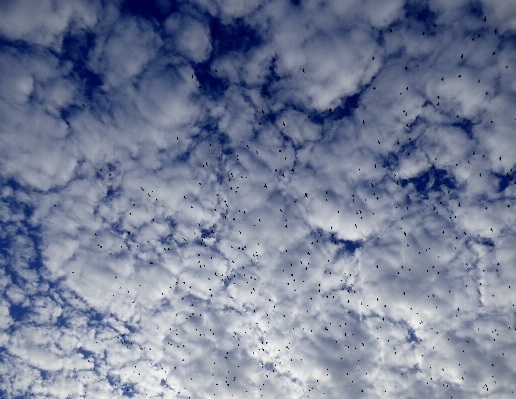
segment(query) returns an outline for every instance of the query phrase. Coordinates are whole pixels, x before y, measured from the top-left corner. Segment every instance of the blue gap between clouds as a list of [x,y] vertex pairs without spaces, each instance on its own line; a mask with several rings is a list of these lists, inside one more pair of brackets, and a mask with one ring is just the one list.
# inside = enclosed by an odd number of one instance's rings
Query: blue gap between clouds
[[137,393],[136,388],[136,384],[134,383],[129,383],[127,382],[123,384],[122,396],[132,397]]
[[158,0],[125,0],[122,5],[120,10],[122,14],[129,14],[149,20],[155,20],[162,22],[172,13],[177,12],[179,9],[177,1],[173,0],[164,1]]
[[[83,85],[84,95],[87,100],[92,101],[93,92],[103,84],[102,80],[99,75],[88,69],[86,63],[89,51],[95,46],[95,35],[91,32],[84,32],[79,34],[73,35],[69,32],[63,39],[61,53],[55,53],[56,57],[60,59],[60,63],[71,62],[73,66],[71,74],[76,78],[81,81]],[[74,107],[77,109],[82,107],[82,103],[77,105],[66,108],[62,117],[67,117]]]
[[245,53],[249,51],[252,47],[259,45],[262,41],[256,32],[244,23],[243,18],[236,19],[233,24],[224,25],[219,18],[212,18],[209,24],[212,41],[212,52],[208,60],[194,66],[196,76],[202,88],[201,93],[209,96],[216,100],[222,97],[229,86],[228,82],[224,79],[218,77],[212,65],[214,59],[220,59],[232,52]]
[[408,331],[409,336],[408,341],[409,342],[418,342],[418,340],[414,329],[413,328],[409,328]]
[[78,348],[77,351],[78,353],[82,354],[84,359],[94,358],[94,352],[86,350],[81,347],[82,348]]
[[311,115],[312,122],[318,123],[322,123],[324,119],[330,118],[334,120],[339,120],[349,116],[352,114],[353,110],[359,108],[360,93],[357,93],[342,100],[340,104],[333,108],[331,114],[328,109],[320,113],[314,114],[313,116]]
[[333,245],[337,245],[339,248],[337,252],[337,257],[342,254],[347,253],[353,254],[356,250],[362,246],[362,242],[358,240],[356,241],[340,239],[336,236],[336,232],[333,232],[334,235],[332,236],[332,232],[326,232],[318,228],[312,235],[317,239],[321,239],[321,240],[325,237],[327,237]]
[[471,2],[469,5],[469,11],[472,15],[476,17],[476,18],[483,19],[485,15],[483,10],[482,8],[482,4],[481,2],[476,0],[476,1]]
[[501,192],[505,190],[509,185],[511,180],[510,179],[507,175],[495,173],[492,173],[492,174],[498,181],[498,192]]
[[[400,182],[401,187],[405,187],[409,184],[413,184],[417,192],[422,195],[426,197],[431,190],[436,191],[443,189],[443,185],[448,189],[452,189],[456,188],[455,181],[448,173],[445,169],[439,169],[431,168],[426,171],[422,173],[418,176],[408,179],[408,181],[402,180]],[[430,181],[433,183],[429,185]]]
[[30,308],[19,305],[13,304],[11,302],[9,309],[9,313],[14,322],[20,322],[24,321],[26,314],[27,316],[30,312]]
[[[415,1],[413,2],[407,2],[404,6],[405,15],[405,19],[412,18],[419,22],[423,23],[425,25],[422,25],[423,30],[431,26],[433,29],[433,25],[437,17],[435,13],[431,11],[429,7],[428,2],[421,2]],[[426,18],[426,22],[424,21]]]
[[[266,80],[261,89],[261,94],[265,101],[265,102],[275,95],[273,91],[271,95],[271,89],[277,81],[278,83],[281,79],[277,74],[275,69],[277,57],[273,57],[268,68],[270,73],[266,76]],[[261,116],[261,120],[267,121],[273,125],[277,119],[275,114],[266,110],[265,115]]]
[[246,52],[262,43],[262,40],[258,34],[250,27],[245,24],[242,18],[235,19],[233,24],[227,25],[223,24],[219,18],[213,18],[210,22],[210,30],[212,39],[213,53],[218,58],[226,53],[234,51],[242,52]]
[[468,137],[468,138],[472,140],[474,138],[473,133],[473,128],[475,124],[469,119],[461,118],[458,122],[451,124],[451,126],[456,127],[460,129],[465,132]]
[[[1,223],[0,230],[7,232],[0,239],[0,256],[6,259],[13,257],[9,250],[16,244],[14,242],[15,236],[12,234],[25,236],[32,245],[29,251],[35,255],[31,258],[27,258],[27,264],[28,268],[39,272],[43,265],[39,245],[38,229],[28,224],[27,220],[25,219],[18,222],[21,226],[10,223]],[[16,209],[22,210],[27,219],[33,213],[30,204],[19,202],[14,199],[7,200],[3,198],[2,202],[7,205],[12,215],[17,214]],[[14,321],[22,321],[31,312],[30,308],[15,304],[10,303],[9,313]],[[10,262],[7,262],[4,270],[14,284],[18,285],[23,289],[26,283],[25,279],[19,275],[18,271],[14,268]],[[2,186],[8,186],[13,190],[14,194],[12,198],[16,198],[16,191],[22,191],[22,187],[16,180],[10,179],[2,182]],[[49,289],[53,289],[56,284],[49,282],[50,286]],[[16,226],[16,230],[11,228]],[[19,251],[20,247],[15,250]]]
[[495,245],[494,241],[492,239],[485,237],[481,237],[479,240],[480,243],[485,246],[489,246],[494,247]]

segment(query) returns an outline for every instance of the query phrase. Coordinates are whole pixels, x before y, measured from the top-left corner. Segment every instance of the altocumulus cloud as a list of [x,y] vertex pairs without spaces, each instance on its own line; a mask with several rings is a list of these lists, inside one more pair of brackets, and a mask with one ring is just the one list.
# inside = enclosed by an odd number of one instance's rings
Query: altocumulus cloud
[[115,397],[232,398],[416,398],[515,397],[516,351],[516,221],[515,214],[516,174],[516,5],[506,1],[245,1],[128,1],[112,2],[7,1],[0,6],[0,385],[1,397],[111,398]]

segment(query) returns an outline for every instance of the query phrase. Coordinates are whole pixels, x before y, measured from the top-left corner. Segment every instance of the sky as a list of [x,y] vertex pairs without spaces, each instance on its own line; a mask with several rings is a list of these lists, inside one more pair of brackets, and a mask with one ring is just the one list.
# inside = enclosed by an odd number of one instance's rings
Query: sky
[[491,0],[312,0],[205,0],[49,1],[1,1],[0,15],[0,397],[5,398],[401,398],[516,398],[516,2]]

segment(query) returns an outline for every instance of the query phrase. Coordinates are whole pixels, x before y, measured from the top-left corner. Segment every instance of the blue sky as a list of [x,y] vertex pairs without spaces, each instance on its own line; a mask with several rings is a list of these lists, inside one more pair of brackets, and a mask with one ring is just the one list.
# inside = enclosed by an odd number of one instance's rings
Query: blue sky
[[6,398],[209,398],[429,398],[516,397],[516,215],[516,58],[516,4],[496,1],[331,1],[133,0],[129,1],[10,1],[0,4],[0,394]]

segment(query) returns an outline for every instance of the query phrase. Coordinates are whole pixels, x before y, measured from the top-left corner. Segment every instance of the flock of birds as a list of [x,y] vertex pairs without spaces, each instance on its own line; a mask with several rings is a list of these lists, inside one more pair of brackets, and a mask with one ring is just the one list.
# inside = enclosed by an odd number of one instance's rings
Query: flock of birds
[[[233,300],[239,300],[228,293],[246,293],[254,297],[266,295],[265,301],[269,306],[252,307],[248,305],[238,304],[237,308],[248,306],[248,312],[252,315],[252,320],[260,320],[260,326],[252,326],[247,330],[239,333],[235,332],[230,339],[223,337],[234,348],[214,353],[218,357],[212,366],[213,387],[230,387],[234,384],[246,384],[238,380],[240,378],[236,370],[242,366],[238,360],[243,358],[239,355],[243,349],[240,345],[246,339],[252,339],[252,332],[261,337],[261,341],[254,345],[254,351],[248,353],[249,357],[259,359],[258,354],[267,352],[271,354],[271,359],[281,359],[276,353],[273,358],[271,347],[275,347],[277,352],[286,353],[282,359],[288,364],[284,364],[279,360],[271,360],[271,365],[258,360],[266,380],[277,374],[285,375],[285,369],[290,371],[288,363],[303,362],[303,357],[296,353],[290,341],[284,345],[275,345],[267,336],[267,330],[272,329],[279,319],[286,319],[281,324],[286,326],[284,332],[285,336],[289,337],[289,332],[300,328],[306,335],[319,334],[331,331],[340,330],[341,332],[335,334],[341,336],[343,340],[335,339],[331,346],[335,352],[341,352],[340,358],[346,365],[346,371],[342,378],[348,377],[347,383],[354,384],[355,378],[363,383],[363,377],[368,374],[361,366],[349,366],[349,358],[355,358],[358,365],[361,359],[356,353],[366,349],[367,341],[362,343],[363,338],[359,338],[355,308],[350,306],[348,315],[342,314],[336,319],[313,326],[295,327],[292,317],[292,310],[289,304],[277,303],[275,297],[269,293],[266,285],[282,286],[281,290],[288,293],[292,299],[298,291],[307,294],[307,298],[302,302],[305,306],[303,313],[316,315],[317,312],[310,307],[310,303],[323,298],[329,300],[342,298],[339,291],[349,294],[348,304],[359,300],[355,298],[356,290],[351,282],[353,271],[343,272],[330,263],[331,258],[321,265],[320,255],[310,262],[313,254],[322,253],[318,249],[324,247],[329,240],[335,246],[345,246],[344,240],[339,239],[339,232],[331,226],[327,231],[321,233],[315,238],[311,237],[303,244],[298,243],[297,248],[293,248],[295,253],[300,253],[300,248],[304,246],[303,256],[287,262],[288,266],[275,271],[274,282],[270,281],[262,282],[259,271],[261,255],[267,251],[262,243],[261,252],[256,249],[261,244],[253,245],[249,243],[230,245],[234,255],[233,259],[228,258],[229,267],[225,273],[216,271],[210,263],[219,251],[201,251],[202,248],[209,248],[216,244],[218,231],[237,231],[242,234],[243,227],[239,230],[241,225],[249,226],[251,223],[255,229],[270,219],[279,219],[286,232],[293,227],[285,216],[294,212],[296,206],[304,206],[303,201],[307,204],[311,201],[327,202],[330,188],[323,193],[311,192],[303,192],[298,199],[295,195],[291,203],[286,203],[277,209],[251,219],[250,212],[246,213],[247,209],[232,209],[231,204],[231,196],[246,188],[252,191],[258,189],[253,181],[246,182],[247,177],[242,174],[236,178],[231,171],[227,176],[227,180],[219,187],[221,192],[213,194],[218,202],[217,208],[213,208],[220,221],[217,225],[205,226],[200,223],[193,230],[191,237],[183,236],[179,237],[174,233],[159,240],[163,249],[160,253],[152,252],[159,245],[155,242],[146,241],[139,241],[138,231],[126,230],[122,234],[125,243],[118,248],[113,245],[106,245],[101,238],[113,233],[99,232],[93,233],[97,240],[98,249],[114,257],[120,256],[125,251],[138,251],[131,257],[137,262],[143,263],[142,259],[146,259],[149,267],[157,267],[167,259],[167,254],[189,245],[199,249],[197,264],[202,271],[197,277],[201,277],[209,281],[207,285],[203,283],[202,287],[208,287],[203,297],[199,299],[199,281],[178,278],[175,284],[169,286],[168,291],[161,292],[161,297],[165,300],[177,294],[177,300],[189,304],[190,311],[178,311],[175,315],[176,321],[180,318],[191,322],[190,327],[176,327],[174,319],[166,325],[156,325],[156,331],[164,330],[167,341],[163,348],[141,344],[128,333],[119,333],[116,337],[118,343],[130,351],[142,352],[140,358],[145,359],[143,352],[157,350],[163,351],[163,360],[158,362],[152,361],[145,367],[141,362],[131,371],[134,376],[133,381],[137,381],[137,376],[153,371],[162,374],[166,385],[167,378],[179,368],[186,367],[194,349],[188,346],[192,341],[210,348],[207,343],[219,338],[217,334],[223,334],[216,326],[216,320],[203,313],[203,309],[209,312],[211,301],[214,296],[222,290],[227,290],[229,297]],[[360,230],[362,219],[375,216],[368,203],[382,200],[380,193],[385,191],[384,187],[388,184],[396,185],[403,189],[415,179],[400,179],[395,173],[390,181],[368,182],[370,193],[368,197],[360,198],[358,194],[350,194],[348,207],[354,207],[356,219],[348,222],[351,228]],[[442,184],[447,187],[447,199],[440,198],[439,203],[432,203],[428,200],[428,211],[437,214],[447,214],[448,220],[457,219],[457,215],[450,211],[452,200],[455,196],[453,180],[447,170],[438,169],[433,164],[428,174],[437,181],[440,177],[445,179]],[[130,302],[137,311],[145,311],[140,307],[139,298],[145,290],[153,290],[143,282],[135,289],[124,285],[123,278],[119,278],[118,274],[113,274],[112,279],[118,293],[110,293],[113,301],[130,296]],[[146,209],[160,202],[153,190],[140,186],[140,192],[142,196],[138,201],[132,201],[131,207],[127,211],[127,221],[133,216],[133,212],[141,206]],[[294,159],[289,159],[282,153],[282,165],[273,170],[276,176],[287,181],[295,174]],[[223,144],[207,143],[213,150],[214,164],[225,157],[226,161],[239,161],[238,154],[233,155],[233,151],[223,148]],[[127,394],[144,393],[134,384],[122,380],[130,381],[132,377],[123,378],[119,376],[111,381],[112,386]],[[379,296],[375,298],[378,304],[360,301],[360,306],[387,309],[389,298],[383,298]],[[396,271],[392,271],[395,277],[417,272],[418,266],[405,266]],[[307,398],[317,387],[317,392],[324,392],[323,382],[315,378],[313,382],[307,389]],[[405,241],[406,247],[410,246],[410,232],[408,228],[400,227],[399,237]],[[194,198],[188,198],[184,194],[183,199],[184,208],[194,209],[198,203]],[[379,312],[377,331],[382,328],[382,323],[391,323],[386,309],[382,316]],[[345,369],[338,365],[336,370],[325,369],[325,376],[341,374]],[[274,190],[275,185],[275,181],[264,181],[262,190]],[[485,154],[477,154],[473,151],[471,158],[471,162],[480,161],[485,158]],[[404,219],[403,212],[409,213],[409,206],[399,205],[400,219]],[[193,385],[206,377],[191,374],[190,380]],[[338,288],[330,291],[323,289],[338,280]],[[88,361],[97,364],[103,360],[93,354]],[[425,271],[439,276],[440,271],[433,266]],[[80,379],[80,372],[74,369],[70,373],[71,378]],[[362,385],[357,392],[366,397],[368,388]],[[187,387],[173,387],[178,394],[189,391]],[[410,148],[404,146],[413,139],[409,136],[406,143],[395,141],[400,148]],[[99,172],[102,177],[111,177],[113,171],[104,172],[101,168]],[[156,215],[147,223],[160,223],[164,222]],[[464,235],[451,237],[458,241],[467,238],[467,234],[464,230]],[[424,255],[429,253],[430,248],[420,248],[419,255]],[[509,181],[513,178],[513,169],[506,171],[506,176]],[[468,380],[469,376],[464,372],[460,379],[472,383],[477,381]],[[393,354],[397,355],[396,344],[387,339],[387,343],[393,346]],[[334,218],[347,218],[338,209]],[[229,366],[227,361],[233,357],[236,367]],[[202,165],[203,169],[208,169],[210,164],[207,159]],[[256,385],[259,391],[265,390],[266,381],[260,386]],[[241,253],[245,253],[250,261],[242,261]],[[429,376],[426,384],[434,384],[433,377]],[[439,107],[442,100],[438,95],[435,106]],[[407,122],[404,127],[410,131],[412,124]],[[489,175],[480,173],[479,178],[487,179]],[[116,313],[110,313],[106,317],[117,318]],[[463,352],[470,349],[466,340]],[[410,287],[406,291],[400,292],[400,296],[405,296]],[[261,109],[261,115],[265,117],[266,113],[265,109]],[[477,40],[483,36],[479,34],[471,41]],[[442,235],[450,235],[448,231],[442,230]],[[457,201],[455,207],[460,209],[461,203]],[[382,265],[374,265],[374,269],[381,269]],[[494,367],[494,363],[489,362],[485,366]],[[498,263],[495,274],[502,267]],[[335,112],[335,109],[329,108],[328,113]],[[337,306],[332,303],[324,306],[329,307]],[[456,317],[460,311],[460,307],[456,308]],[[483,388],[489,392],[487,382]],[[409,114],[403,109],[403,113],[407,118]],[[90,308],[91,313],[96,313],[96,309]],[[371,168],[377,169],[377,164],[373,164]],[[434,284],[440,284],[440,280],[436,279]],[[201,338],[193,340],[194,334]],[[322,274],[322,279],[317,278],[318,274]],[[499,332],[495,330],[494,334],[498,337]],[[214,391],[213,395],[218,396],[218,391]],[[460,54],[460,59],[464,59],[464,54]],[[404,66],[404,71],[408,71],[408,66]],[[362,118],[362,124],[366,124],[366,120]],[[267,91],[263,93],[264,97],[268,95]],[[353,108],[358,108],[357,104],[353,104]],[[258,121],[258,125],[262,126],[262,121]],[[444,373],[445,367],[439,367]],[[408,149],[405,156],[410,156]],[[247,149],[252,150],[248,143]],[[498,34],[496,28],[493,34]],[[491,56],[496,56],[494,50]],[[306,73],[304,67],[301,73]],[[199,90],[204,87],[199,84]],[[377,90],[376,85],[371,90]],[[282,127],[287,125],[282,121]],[[360,240],[354,244],[360,245]],[[286,248],[284,254],[289,254]],[[324,268],[324,274],[319,271]],[[202,180],[198,185],[203,186]],[[205,190],[212,190],[211,186]],[[297,307],[301,303],[296,301]],[[178,135],[176,140],[181,141]],[[500,155],[499,162],[503,161]],[[376,141],[381,145],[380,139]],[[249,392],[245,390],[242,395]],[[389,34],[394,31],[389,29]],[[421,35],[426,35],[424,30]],[[445,81],[443,76],[440,81]],[[306,118],[311,118],[309,113]],[[280,154],[283,149],[278,149]],[[259,155],[259,150],[254,151]],[[75,275],[75,270],[70,272]],[[76,295],[76,300],[81,299]],[[380,340],[378,335],[375,340]],[[436,23],[432,27],[437,28]],[[410,90],[407,85],[406,91]],[[485,210],[489,209],[486,204]],[[425,322],[421,319],[420,324]],[[266,324],[262,323],[266,319]],[[362,369],[362,374],[358,373]]]

